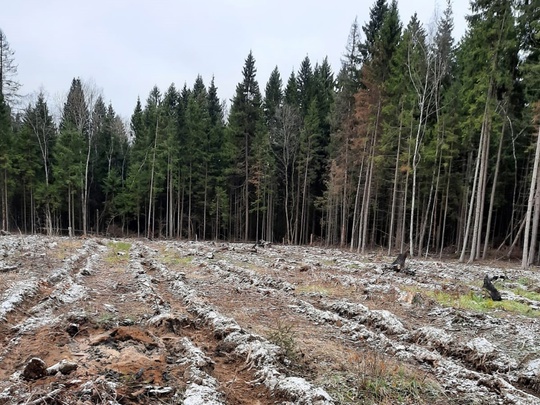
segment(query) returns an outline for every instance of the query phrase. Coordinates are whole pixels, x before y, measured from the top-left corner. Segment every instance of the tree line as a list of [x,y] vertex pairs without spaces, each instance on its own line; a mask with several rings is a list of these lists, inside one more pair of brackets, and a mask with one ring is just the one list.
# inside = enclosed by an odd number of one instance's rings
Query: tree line
[[250,51],[229,107],[219,99],[213,77],[208,85],[199,75],[192,86],[151,89],[145,102],[137,101],[129,124],[125,124],[95,88],[74,77],[58,121],[54,121],[44,93],[15,113],[18,86],[14,56],[4,33],[0,30],[0,201],[2,229],[30,233],[90,233],[172,238],[228,240],[264,240],[298,244],[316,243],[344,247],[361,252],[376,247],[418,255],[457,253],[461,261],[481,259],[494,249],[521,254],[523,267],[539,261],[538,238],[540,215],[540,134],[538,118],[540,95],[540,0],[472,0],[465,34],[457,43],[454,38],[451,1],[433,24],[425,28],[414,14],[406,25],[401,22],[396,1],[376,0],[364,27],[353,21],[338,72],[334,72],[327,59],[314,63],[306,56],[285,80],[276,66],[262,91],[258,84],[255,54]]

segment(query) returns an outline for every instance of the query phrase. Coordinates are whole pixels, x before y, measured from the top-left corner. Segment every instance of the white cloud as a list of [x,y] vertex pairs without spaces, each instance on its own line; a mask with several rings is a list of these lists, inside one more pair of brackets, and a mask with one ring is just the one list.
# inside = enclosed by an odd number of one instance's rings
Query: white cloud
[[[369,9],[374,4],[347,0],[325,1],[210,0],[194,2],[180,2],[171,0],[141,1],[96,0],[92,2],[21,0],[4,7],[0,16],[0,25],[12,47],[19,67],[18,79],[23,85],[23,92],[32,93],[42,86],[51,94],[66,93],[74,76],[85,80],[92,79],[98,87],[103,88],[105,100],[111,102],[117,112],[127,118],[131,115],[138,96],[144,101],[152,87],[157,84],[163,93],[173,81],[179,89],[186,83],[190,87],[199,73],[208,85],[214,74],[219,97],[228,100],[232,98],[237,84],[242,78],[242,69],[249,50],[253,51],[258,72],[257,78],[262,91],[273,68],[277,65],[285,83],[293,69],[297,70],[305,56],[309,56],[313,65],[327,56],[334,70],[338,70],[351,25],[356,16],[361,26],[369,17]],[[401,0],[400,17],[405,26],[415,10],[425,26],[431,21],[437,4],[432,0],[409,2]],[[468,12],[468,0],[455,0],[453,4],[456,30],[455,38],[465,31],[464,15]]]

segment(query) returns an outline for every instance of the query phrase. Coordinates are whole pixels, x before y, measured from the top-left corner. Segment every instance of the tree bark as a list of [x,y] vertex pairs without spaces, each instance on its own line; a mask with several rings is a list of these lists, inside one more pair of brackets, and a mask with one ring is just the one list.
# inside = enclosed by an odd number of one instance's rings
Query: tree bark
[[535,195],[536,191],[540,157],[540,126],[539,128],[536,146],[535,156],[529,193],[526,216],[525,217],[525,229],[522,260],[522,268],[528,268],[532,260],[530,256],[530,249],[533,245],[530,243],[531,223],[532,213],[535,200]]
[[482,255],[482,259],[485,259],[487,254],[492,217],[493,207],[494,207],[495,195],[498,178],[500,163],[502,152],[503,139],[504,139],[505,126],[504,123],[502,129],[497,154],[497,158],[495,167],[495,171],[493,180],[489,207],[488,212],[488,216],[486,226],[486,231],[483,250]]

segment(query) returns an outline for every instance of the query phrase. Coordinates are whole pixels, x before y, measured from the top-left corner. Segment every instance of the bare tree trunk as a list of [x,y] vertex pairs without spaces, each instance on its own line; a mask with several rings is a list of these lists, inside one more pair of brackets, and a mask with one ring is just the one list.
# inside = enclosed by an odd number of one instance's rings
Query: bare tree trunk
[[[92,122],[88,134],[84,176],[83,181],[83,187],[81,197],[82,221],[82,229],[83,235],[87,235],[88,225],[88,204],[90,188],[89,179],[90,164],[92,148],[95,135],[95,129]],[[97,89],[91,83],[85,83],[83,87],[86,105],[91,117],[93,117],[93,112],[98,95]],[[84,132],[83,105],[78,107],[79,111],[80,121],[78,124],[78,130],[82,138]]]
[[273,225],[274,211],[274,192],[272,189],[268,194],[268,209],[266,218],[267,224],[266,230],[267,228],[265,239],[271,241],[273,241],[273,229],[274,223]]
[[[408,190],[409,184],[410,170],[407,170],[405,182],[405,189],[403,194],[402,203],[402,210],[401,214],[402,216],[400,238],[400,252],[404,252],[405,247],[406,233],[407,208]],[[412,155],[411,150],[411,146],[412,148],[411,142],[408,142],[409,146],[408,151],[408,166],[411,167],[411,157]],[[412,139],[414,129],[411,120],[411,126],[410,130],[409,139]]]
[[358,252],[365,253],[365,249],[367,245],[366,240],[367,236],[369,215],[371,192],[371,187],[373,175],[376,135],[376,129],[375,129],[370,148],[369,162],[366,174],[366,181],[364,191],[361,213],[359,230],[360,232]]
[[396,154],[396,159],[394,173],[394,181],[392,195],[391,211],[391,215],[389,227],[388,253],[389,256],[393,245],[392,243],[394,235],[394,229],[395,215],[397,200],[398,181],[399,175],[399,166],[401,143],[401,134],[403,121],[402,117],[403,111],[403,104],[402,104],[400,113],[400,117],[398,135],[398,144]]
[[192,166],[191,161],[189,166],[188,187],[188,202],[187,223],[187,234],[188,240],[192,240],[193,239],[192,230],[193,232],[192,225],[192,220],[191,216],[192,208]]
[[[299,199],[301,185],[300,183],[299,174],[294,166],[293,166],[292,170],[293,174],[293,185],[292,190],[296,189],[296,193],[292,197],[292,204],[295,208],[294,209],[294,219],[293,234],[293,238],[294,244],[299,244],[299,218],[300,206]],[[296,187],[294,187],[294,179],[296,179]]]
[[538,241],[538,234],[540,218],[540,173],[537,177],[537,180],[535,197],[535,201],[533,209],[534,213],[533,214],[533,218],[531,240],[531,244],[529,254],[529,265],[533,264],[537,245]]
[[290,219],[289,206],[289,187],[288,168],[285,168],[285,213],[287,242],[289,244],[292,237],[292,232]]
[[154,186],[154,182],[155,166],[157,143],[158,133],[159,117],[157,117],[156,120],[155,135],[153,153],[151,170],[151,174],[149,196],[148,218],[147,221],[147,236],[149,239],[153,237],[153,227],[152,223],[153,213],[153,202],[154,194],[153,196]]
[[475,172],[473,182],[473,186],[472,191],[470,195],[469,206],[467,210],[467,221],[463,239],[462,251],[458,262],[463,262],[465,257],[466,250],[468,245],[468,240],[470,232],[470,228],[472,219],[472,215],[475,202],[476,194],[476,190],[478,185],[478,181],[480,166],[480,158],[484,135],[482,130],[479,146],[478,149],[478,154],[475,167]]
[[340,248],[346,245],[347,232],[348,216],[348,184],[349,158],[348,160],[349,152],[349,140],[348,135],[345,140],[345,146],[344,169],[344,177],[342,195],[341,209],[340,244]]
[[491,227],[492,215],[494,205],[496,188],[497,184],[501,157],[502,153],[502,148],[505,129],[505,125],[503,124],[501,135],[498,148],[497,157],[494,176],[493,180],[489,207],[488,212],[488,216],[486,226],[486,233],[484,242],[484,246],[482,254],[482,259],[485,259],[488,248],[489,240],[489,232]]
[[487,173],[487,168],[488,148],[490,140],[489,109],[489,104],[491,97],[491,93],[488,89],[488,98],[487,96],[479,146],[479,153],[477,159],[478,168],[476,182],[477,180],[476,198],[474,223],[472,231],[471,248],[469,259],[469,262],[473,261],[477,256],[477,247],[482,229],[482,218],[483,206],[485,198],[485,185]]
[[69,185],[68,188],[68,196],[67,194],[68,200],[68,232],[70,238],[72,235],[73,226],[72,221],[72,202],[71,189],[71,185]]
[[167,226],[168,232],[168,237],[172,239],[174,236],[174,230],[175,226],[174,219],[174,179],[171,161],[169,156],[168,174],[168,178],[167,182],[168,186],[167,190],[168,198],[168,228]]
[[450,181],[451,177],[450,175],[451,171],[452,161],[450,161],[449,166],[447,170],[447,182],[445,195],[444,214],[442,215],[443,219],[441,234],[440,245],[439,258],[441,258],[443,252],[445,239],[446,223],[447,214],[448,210],[448,206],[450,187]]
[[424,118],[424,112],[426,105],[428,93],[428,75],[429,69],[427,69],[426,74],[425,81],[422,92],[418,94],[419,100],[420,117],[419,118],[415,142],[414,152],[412,160],[413,174],[413,178],[411,202],[411,213],[409,233],[409,237],[410,245],[409,249],[411,257],[414,257],[414,213],[415,215],[416,194],[417,170],[420,158],[420,144],[423,133],[422,129]]
[[[438,197],[440,177],[442,161],[442,152],[439,156],[439,163],[437,168],[437,172],[433,194],[433,202],[431,210],[430,221],[429,226],[428,237],[426,243],[425,257],[428,257],[429,249],[431,245],[432,232],[433,232],[435,224],[435,213],[437,212],[438,200],[437,195]],[[439,148],[437,145],[437,153],[439,153]],[[431,192],[430,194],[430,200],[431,198]],[[432,186],[433,189],[433,183]]]
[[248,242],[247,241],[249,236],[249,158],[249,136],[246,131],[245,138],[245,169],[244,188],[245,186],[244,193],[244,205],[245,203],[244,212],[244,219],[245,223],[244,236],[244,241]]
[[4,168],[2,175],[3,179],[2,183],[2,190],[1,192],[2,198],[1,197],[2,202],[1,207],[2,215],[1,213],[2,219],[2,229],[9,231],[8,216],[8,191],[7,182],[8,184],[7,168]]
[[301,207],[302,207],[301,211],[301,229],[300,240],[305,240],[307,237],[307,218],[308,212],[307,214],[308,206],[307,202],[308,192],[308,174],[309,164],[311,160],[311,143],[309,140],[308,145],[308,152],[306,158],[304,167],[303,184],[302,200]]
[[358,177],[355,199],[353,217],[351,237],[350,247],[350,251],[353,251],[355,244],[355,239],[357,224],[357,218],[359,207],[360,193],[361,179],[362,181],[363,164],[364,162],[362,158],[362,161],[359,172]]
[[204,188],[203,209],[203,225],[201,239],[205,240],[206,238],[207,217],[208,195],[208,165],[206,162],[205,167],[205,173]]
[[178,175],[177,205],[176,210],[177,208],[177,224],[176,237],[181,240],[183,229],[183,220],[184,198],[184,188],[183,179],[180,172]]
[[[530,265],[533,258],[530,256],[532,244],[530,244],[531,222],[532,213],[535,200],[536,189],[540,158],[540,126],[537,140],[536,149],[531,182],[527,207],[527,210],[525,218],[525,231],[523,247],[522,268],[528,268]],[[537,200],[540,197],[536,197]]]

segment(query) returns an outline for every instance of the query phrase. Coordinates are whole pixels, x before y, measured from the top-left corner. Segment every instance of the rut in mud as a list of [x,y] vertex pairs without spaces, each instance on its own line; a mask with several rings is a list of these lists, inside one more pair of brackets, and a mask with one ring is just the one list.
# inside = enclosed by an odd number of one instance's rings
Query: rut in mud
[[[434,404],[540,404],[540,276],[536,270],[524,271],[509,264],[464,265],[452,260],[442,261],[410,259],[406,262],[414,273],[387,271],[384,266],[393,260],[383,254],[359,255],[335,249],[274,245],[263,247],[237,243],[91,239],[12,235],[0,237],[0,404],[77,403],[293,404],[427,403]],[[495,282],[506,306],[494,305],[481,284],[485,274],[505,274],[505,280]],[[478,309],[459,304],[462,297],[478,303]]]

